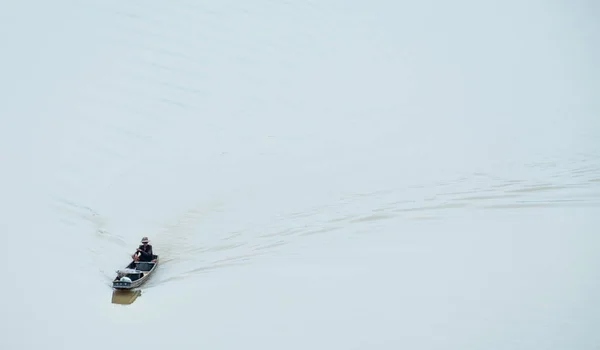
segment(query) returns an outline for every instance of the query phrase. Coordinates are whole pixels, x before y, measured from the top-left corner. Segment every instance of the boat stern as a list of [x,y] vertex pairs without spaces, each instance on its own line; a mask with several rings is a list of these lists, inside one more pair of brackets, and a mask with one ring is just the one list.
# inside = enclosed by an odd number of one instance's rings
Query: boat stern
[[118,289],[131,289],[132,287],[133,282],[129,277],[125,276],[124,276],[119,279],[114,280],[113,283],[113,288]]

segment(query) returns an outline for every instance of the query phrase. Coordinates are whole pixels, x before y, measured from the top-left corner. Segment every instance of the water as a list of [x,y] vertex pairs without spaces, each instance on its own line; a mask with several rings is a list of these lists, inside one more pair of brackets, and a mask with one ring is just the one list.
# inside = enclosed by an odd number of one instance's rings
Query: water
[[[50,346],[65,349],[149,346],[174,348],[349,349],[596,349],[600,345],[597,253],[600,200],[599,87],[598,6],[582,2],[392,2],[290,2],[280,1],[197,3],[189,1],[61,2],[2,4],[0,34],[4,54],[0,60],[2,191],[3,285],[1,306],[0,349],[31,349]],[[115,295],[110,286],[115,270],[125,265],[142,236],[149,236],[161,263],[155,275],[136,294]]]

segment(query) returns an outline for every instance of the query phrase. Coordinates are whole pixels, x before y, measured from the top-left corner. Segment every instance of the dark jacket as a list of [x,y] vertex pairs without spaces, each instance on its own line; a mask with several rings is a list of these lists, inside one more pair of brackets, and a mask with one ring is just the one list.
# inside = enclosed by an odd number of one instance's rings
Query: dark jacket
[[153,260],[153,253],[152,246],[149,244],[145,245],[140,245],[139,248],[142,251],[138,252],[140,253],[140,257],[139,261],[148,261],[148,262]]

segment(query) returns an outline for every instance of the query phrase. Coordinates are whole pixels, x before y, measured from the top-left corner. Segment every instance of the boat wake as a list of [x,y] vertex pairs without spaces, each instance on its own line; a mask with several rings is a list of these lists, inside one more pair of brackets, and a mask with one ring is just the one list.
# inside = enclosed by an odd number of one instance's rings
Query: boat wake
[[[280,253],[285,247],[313,236],[359,234],[378,232],[378,225],[388,221],[396,221],[398,226],[411,221],[428,220],[440,220],[459,213],[472,213],[472,209],[487,210],[508,210],[516,208],[551,207],[600,207],[600,167],[587,165],[584,161],[574,161],[565,165],[533,164],[528,166],[554,172],[542,182],[530,177],[504,176],[476,173],[441,182],[383,189],[361,193],[341,194],[322,205],[291,209],[279,208],[277,216],[270,212],[273,207],[266,206],[253,209],[252,215],[242,216],[243,211],[224,198],[200,203],[165,222],[153,222],[143,234],[149,236],[156,254],[161,255],[161,265],[143,288],[152,288],[225,269],[246,265],[265,256]],[[81,205],[65,200],[57,201],[62,214],[60,219],[71,231],[90,232],[88,243],[91,262],[108,286],[112,283],[114,272],[129,260],[132,248],[131,243],[140,239],[134,234],[110,225],[110,220],[100,214],[90,206]]]

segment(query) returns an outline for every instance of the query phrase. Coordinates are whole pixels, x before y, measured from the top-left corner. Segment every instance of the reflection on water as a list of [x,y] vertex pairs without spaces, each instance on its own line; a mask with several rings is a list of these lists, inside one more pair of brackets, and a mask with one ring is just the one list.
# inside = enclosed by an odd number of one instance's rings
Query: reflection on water
[[112,296],[112,300],[110,301],[114,304],[128,305],[133,303],[141,294],[141,290],[114,290]]

